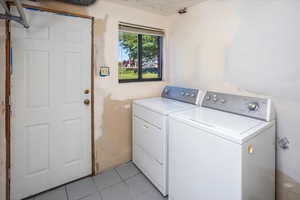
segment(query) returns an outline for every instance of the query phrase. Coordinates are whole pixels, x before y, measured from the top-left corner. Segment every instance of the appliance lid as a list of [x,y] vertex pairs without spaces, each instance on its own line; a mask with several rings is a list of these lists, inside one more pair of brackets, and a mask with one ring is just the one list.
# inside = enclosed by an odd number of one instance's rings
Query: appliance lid
[[139,100],[135,100],[134,103],[135,104],[140,105],[147,108],[151,110],[162,114],[167,115],[174,112],[183,111],[183,110],[195,108],[196,106],[191,104],[185,103],[170,99],[159,97],[154,97],[156,98],[151,98]]
[[202,107],[197,108],[189,110],[175,113],[170,115],[171,118],[173,118],[200,129],[204,129],[213,134],[232,141],[240,144],[247,140],[250,137],[256,134],[260,130],[265,127],[270,123],[255,119],[247,117],[229,113],[211,109]]

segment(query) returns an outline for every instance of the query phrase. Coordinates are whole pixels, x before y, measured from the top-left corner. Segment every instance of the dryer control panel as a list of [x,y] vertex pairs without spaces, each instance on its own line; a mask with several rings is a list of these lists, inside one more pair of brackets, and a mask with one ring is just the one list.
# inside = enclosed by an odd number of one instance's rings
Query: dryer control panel
[[205,107],[232,113],[245,116],[254,118],[266,121],[270,121],[274,119],[274,113],[272,105],[270,99],[264,98],[252,97],[229,94],[216,92],[208,91],[205,96],[202,102],[202,107]]
[[173,86],[166,86],[163,91],[161,95],[162,97],[171,99],[187,103],[194,104],[199,104],[199,100],[200,100],[203,94],[201,93],[203,92],[198,89],[186,88],[177,87]]

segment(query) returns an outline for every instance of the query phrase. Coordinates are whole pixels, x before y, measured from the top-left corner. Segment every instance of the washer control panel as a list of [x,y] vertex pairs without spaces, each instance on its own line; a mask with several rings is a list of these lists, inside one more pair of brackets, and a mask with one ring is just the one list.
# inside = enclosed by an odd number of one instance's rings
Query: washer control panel
[[264,98],[251,97],[236,95],[221,93],[216,92],[208,91],[205,96],[203,101],[202,102],[202,107],[205,107],[232,113],[241,115],[258,119],[262,120],[269,121],[271,117],[270,115],[271,111],[271,103],[270,99]]
[[202,95],[202,93],[200,90],[196,89],[188,88],[184,88],[172,86],[166,86],[163,91],[161,95],[162,97],[172,99],[183,102],[193,104],[197,104],[199,103],[200,95]]

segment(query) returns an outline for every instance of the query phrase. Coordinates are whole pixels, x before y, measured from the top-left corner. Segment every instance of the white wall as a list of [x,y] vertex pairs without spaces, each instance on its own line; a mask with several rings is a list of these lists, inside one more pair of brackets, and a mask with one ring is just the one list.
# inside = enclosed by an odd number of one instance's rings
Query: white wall
[[300,81],[299,77],[300,71],[300,2],[295,0],[210,0],[189,9],[187,14],[180,16],[173,16],[173,23],[170,33],[170,50],[171,82],[175,84],[214,90],[241,93],[252,93],[269,96],[273,99],[278,113],[278,133],[279,137],[286,136],[290,141],[290,149],[284,151],[279,148],[278,155],[278,167],[280,171],[300,182],[300,161],[299,157],[300,147],[300,125],[299,121],[300,101]]

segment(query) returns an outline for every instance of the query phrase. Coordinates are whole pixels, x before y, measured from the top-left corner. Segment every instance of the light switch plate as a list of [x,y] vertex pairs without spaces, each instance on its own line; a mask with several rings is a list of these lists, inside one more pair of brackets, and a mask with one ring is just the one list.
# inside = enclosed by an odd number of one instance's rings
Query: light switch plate
[[109,67],[103,66],[101,66],[99,72],[100,77],[105,77],[110,76],[110,71]]

